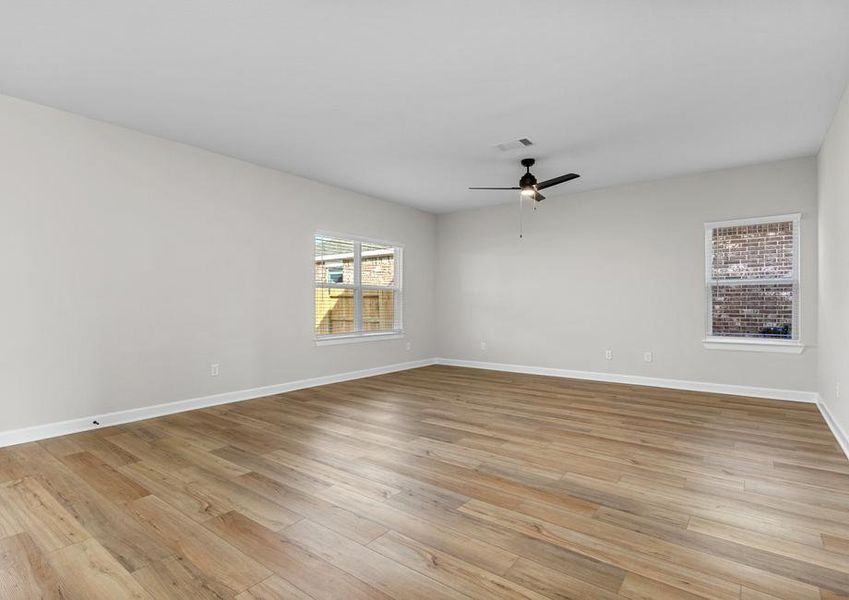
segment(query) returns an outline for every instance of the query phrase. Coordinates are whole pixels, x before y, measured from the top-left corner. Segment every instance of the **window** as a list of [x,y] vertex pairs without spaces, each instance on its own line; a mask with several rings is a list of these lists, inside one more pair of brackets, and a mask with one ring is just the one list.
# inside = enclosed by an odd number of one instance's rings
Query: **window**
[[706,224],[705,239],[706,247],[707,335],[706,342],[719,345],[733,343],[749,344],[751,350],[766,346],[799,346],[798,308],[799,304],[799,215],[784,216]]
[[315,334],[317,341],[349,340],[385,338],[387,334],[401,334],[401,265],[402,249],[397,245],[336,235],[316,234],[314,260],[315,286]]
[[327,264],[327,279],[328,283],[343,283],[344,275],[344,270],[343,263],[338,263],[334,264]]

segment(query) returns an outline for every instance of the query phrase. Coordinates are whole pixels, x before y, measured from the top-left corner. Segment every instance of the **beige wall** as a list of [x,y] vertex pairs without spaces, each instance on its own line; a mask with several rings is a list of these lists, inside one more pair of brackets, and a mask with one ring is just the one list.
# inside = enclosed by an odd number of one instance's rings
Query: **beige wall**
[[[438,216],[437,308],[440,356],[449,358],[784,389],[814,391],[816,387],[816,346],[817,270],[816,161],[805,158],[556,197],[550,195],[534,214],[526,213],[524,240],[518,240],[518,207],[513,204]],[[801,335],[808,348],[800,355],[705,349],[704,222],[789,213],[801,211]],[[654,362],[644,363],[643,352],[653,352]],[[604,350],[613,349],[614,360],[604,360]]]
[[[820,270],[819,293],[819,391],[829,410],[844,432],[849,433],[849,90],[844,95],[819,155],[819,258]],[[836,395],[838,382],[841,386],[840,398]]]
[[[435,220],[434,216],[193,148],[0,95],[0,383],[0,431],[213,394],[432,357],[435,353],[433,310]],[[405,245],[405,316],[408,339],[324,347],[313,345],[313,233],[319,229],[392,240]],[[210,363],[220,363],[220,377],[210,377]]]

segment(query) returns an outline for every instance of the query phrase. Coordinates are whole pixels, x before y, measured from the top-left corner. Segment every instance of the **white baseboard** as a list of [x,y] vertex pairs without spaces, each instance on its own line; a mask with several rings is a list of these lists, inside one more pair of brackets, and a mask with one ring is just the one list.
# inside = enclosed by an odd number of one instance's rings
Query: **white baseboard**
[[827,405],[822,397],[820,396],[817,401],[817,405],[825,421],[847,458],[849,460],[849,436],[843,429],[830,412]]
[[18,429],[0,432],[0,448],[4,447],[88,430],[131,422],[212,406],[288,392],[290,391],[373,376],[435,364],[435,359],[424,359],[349,372],[224,393],[98,415]]
[[435,363],[440,364],[519,373],[553,376],[567,378],[608,382],[645,386],[754,397],[781,400],[816,403],[818,396],[817,392],[713,383],[630,375],[610,373],[528,366],[499,363],[441,358],[437,358]]
[[301,389],[373,376],[436,364],[551,376],[637,385],[794,401],[816,403],[839,443],[849,458],[849,442],[846,435],[832,417],[816,392],[700,382],[599,372],[583,371],[442,358],[435,358],[408,362],[248,389],[115,412],[14,430],[0,432],[0,448],[17,444],[131,422],[212,406],[278,394]]

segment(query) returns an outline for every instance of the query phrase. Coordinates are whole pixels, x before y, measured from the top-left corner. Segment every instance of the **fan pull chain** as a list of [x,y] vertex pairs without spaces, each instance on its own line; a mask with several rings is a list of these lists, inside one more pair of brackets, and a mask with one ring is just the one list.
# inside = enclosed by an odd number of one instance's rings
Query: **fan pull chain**
[[520,193],[519,198],[519,238],[522,239],[523,237],[523,214],[522,216],[523,208],[523,197]]

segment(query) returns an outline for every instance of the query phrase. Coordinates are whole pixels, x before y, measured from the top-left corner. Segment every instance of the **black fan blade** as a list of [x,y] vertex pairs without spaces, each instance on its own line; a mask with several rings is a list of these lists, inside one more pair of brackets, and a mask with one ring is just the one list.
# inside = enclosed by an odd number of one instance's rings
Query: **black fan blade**
[[534,196],[534,200],[538,202],[545,199],[545,196],[544,196],[538,192],[536,192]]
[[522,188],[517,187],[470,187],[467,189],[474,190],[518,190]]
[[541,182],[537,184],[537,189],[543,189],[569,181],[580,177],[580,175],[574,173],[570,173]]

